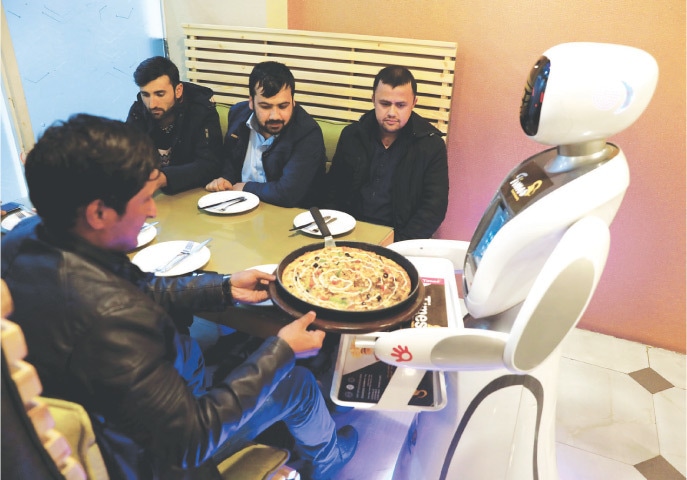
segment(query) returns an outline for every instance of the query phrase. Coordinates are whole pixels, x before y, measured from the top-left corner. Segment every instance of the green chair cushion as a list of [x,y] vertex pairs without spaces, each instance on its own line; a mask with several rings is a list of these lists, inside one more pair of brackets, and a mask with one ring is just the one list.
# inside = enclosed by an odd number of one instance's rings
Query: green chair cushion
[[227,104],[217,103],[215,105],[218,113],[222,134],[222,139],[225,136],[228,128],[228,116],[231,106]]
[[287,450],[261,444],[255,444],[251,444],[237,452],[219,464],[217,467],[223,480],[266,480],[289,460],[289,453]]
[[334,155],[341,132],[345,126],[346,126],[350,123],[348,122],[320,119],[315,119],[321,129],[323,134],[327,159],[327,170],[328,170]]

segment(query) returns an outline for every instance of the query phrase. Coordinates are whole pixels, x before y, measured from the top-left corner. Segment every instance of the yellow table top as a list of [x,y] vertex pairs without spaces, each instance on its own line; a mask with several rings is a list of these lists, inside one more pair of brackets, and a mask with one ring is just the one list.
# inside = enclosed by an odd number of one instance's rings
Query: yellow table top
[[[210,260],[202,270],[230,273],[261,265],[278,263],[291,252],[305,245],[322,243],[322,239],[299,232],[290,232],[294,217],[307,210],[299,208],[284,208],[262,202],[253,210],[233,215],[218,215],[198,210],[198,200],[209,192],[199,188],[174,195],[156,194],[157,218],[149,220],[159,222],[156,226],[158,233],[152,242],[130,253],[131,257],[147,246],[172,240],[192,240],[197,242],[212,238],[208,246],[210,250]],[[263,337],[276,334],[279,328],[293,319],[276,307],[246,307],[230,308],[223,312],[200,312],[203,318]],[[393,242],[394,232],[392,228],[357,221],[354,229],[348,233],[335,237],[336,240],[372,243],[386,246]]]
[[[200,198],[208,193],[203,189],[195,189],[174,195],[156,194],[157,218],[149,220],[159,222],[156,226],[158,233],[154,240],[146,246],[161,242],[175,240],[191,240],[199,242],[212,237],[208,247],[212,255],[209,261],[203,268],[204,270],[230,273],[265,264],[278,264],[286,255],[300,247],[314,243],[321,243],[322,239],[298,231],[294,232],[288,231],[293,225],[294,217],[307,210],[296,208],[284,208],[262,202],[253,210],[243,213],[228,215],[221,215],[208,213],[197,208],[197,203]],[[393,228],[358,221],[351,232],[335,237],[336,240],[356,241],[377,244],[385,246],[393,242]]]

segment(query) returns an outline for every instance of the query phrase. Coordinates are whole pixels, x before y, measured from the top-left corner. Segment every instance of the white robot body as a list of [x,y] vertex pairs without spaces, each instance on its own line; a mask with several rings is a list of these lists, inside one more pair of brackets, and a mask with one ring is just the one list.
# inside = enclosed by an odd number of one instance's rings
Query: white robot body
[[[477,229],[470,247],[464,268],[465,302],[469,313],[475,318],[496,315],[516,305],[524,300],[542,266],[566,230],[584,216],[595,215],[610,225],[621,203],[629,183],[629,170],[623,153],[614,146],[609,145],[613,157],[596,165],[570,181],[571,172],[550,175],[543,168],[537,169],[545,178],[532,178],[527,176],[528,166],[546,162],[548,158],[555,158],[555,149],[545,151],[529,159],[509,174]],[[524,200],[532,202],[519,212],[513,213],[511,205],[523,200],[517,189],[524,195],[531,195]],[[549,194],[542,185],[537,192],[535,186],[543,181],[550,183]],[[501,221],[506,221],[499,230],[495,230]]]

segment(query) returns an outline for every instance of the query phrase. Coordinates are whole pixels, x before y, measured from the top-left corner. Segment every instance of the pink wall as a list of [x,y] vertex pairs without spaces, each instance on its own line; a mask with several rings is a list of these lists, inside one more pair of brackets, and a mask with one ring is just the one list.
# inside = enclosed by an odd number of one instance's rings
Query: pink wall
[[626,44],[646,50],[656,58],[660,70],[657,90],[648,108],[633,126],[609,140],[623,148],[630,164],[631,185],[611,229],[612,243],[607,266],[596,294],[580,325],[584,328],[685,353],[685,79],[685,1],[667,0],[658,3],[641,0],[626,0],[549,2],[544,0],[496,1],[470,0],[346,0],[288,0],[289,28],[295,29],[456,41],[458,45],[455,85],[448,143],[451,187],[449,213],[437,236],[442,238],[469,239],[494,192],[507,172],[522,160],[546,148],[524,136],[518,118],[524,83],[533,63],[551,46],[573,40]]

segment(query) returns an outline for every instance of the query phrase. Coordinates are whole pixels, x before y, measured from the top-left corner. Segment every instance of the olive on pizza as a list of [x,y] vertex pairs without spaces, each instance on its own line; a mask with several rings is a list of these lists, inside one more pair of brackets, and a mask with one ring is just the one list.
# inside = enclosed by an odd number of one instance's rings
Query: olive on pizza
[[345,246],[335,246],[309,251],[296,258],[284,268],[281,278],[282,285],[290,294],[307,303],[335,310],[350,311],[370,311],[394,306],[406,299],[411,291],[411,280],[406,270],[390,258],[367,250]]

